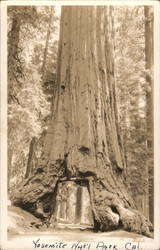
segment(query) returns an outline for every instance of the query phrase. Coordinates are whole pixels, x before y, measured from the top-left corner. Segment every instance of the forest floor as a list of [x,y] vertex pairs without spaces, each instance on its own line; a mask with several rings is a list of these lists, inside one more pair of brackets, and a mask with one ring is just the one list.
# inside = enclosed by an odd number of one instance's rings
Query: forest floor
[[[73,241],[71,242],[79,241],[84,242],[102,241],[119,239],[123,240],[126,239],[134,241],[138,241],[143,242],[147,240],[151,241],[151,239],[138,234],[133,233],[122,230],[117,230],[110,232],[100,232],[96,233],[90,230],[83,230],[77,229],[73,230],[69,229],[68,230],[64,229],[57,229],[47,228],[43,227],[37,228],[41,221],[35,217],[31,214],[22,209],[17,207],[9,206],[8,209],[8,240],[12,246],[22,246],[26,241],[26,246],[29,242],[33,244],[33,240],[40,239],[43,241],[45,240],[55,242],[61,241],[66,242]],[[34,248],[34,245],[31,247]]]

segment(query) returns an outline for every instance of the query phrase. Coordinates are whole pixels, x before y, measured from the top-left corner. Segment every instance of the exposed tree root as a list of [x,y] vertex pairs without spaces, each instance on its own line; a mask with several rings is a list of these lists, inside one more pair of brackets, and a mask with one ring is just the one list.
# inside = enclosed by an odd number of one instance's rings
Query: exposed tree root
[[40,169],[38,168],[34,173],[32,177],[27,179],[18,190],[14,195],[12,198],[13,204],[22,208],[30,212],[36,216],[36,217],[43,218],[48,217],[52,208],[53,204],[51,204],[51,200],[53,199],[53,195],[55,190],[58,179],[58,177],[52,174],[46,172],[45,169],[41,169],[41,172],[39,173]]
[[123,228],[128,231],[132,231],[133,232],[142,234],[147,236],[150,237],[152,236],[153,227],[150,221],[139,212],[140,211],[130,209],[130,210],[120,206],[116,206],[117,210],[120,215],[120,219],[122,222]]

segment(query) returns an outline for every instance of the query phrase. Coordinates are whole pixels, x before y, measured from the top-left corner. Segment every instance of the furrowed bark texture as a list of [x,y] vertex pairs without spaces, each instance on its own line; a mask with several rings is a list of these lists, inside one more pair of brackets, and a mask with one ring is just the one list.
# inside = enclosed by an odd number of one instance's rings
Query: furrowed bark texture
[[[56,184],[59,178],[64,177],[70,178],[72,177],[83,178],[87,180],[94,220],[95,229],[105,231],[122,227],[127,230],[148,235],[150,235],[151,226],[150,222],[137,211],[129,194],[125,185],[125,174],[126,168],[120,131],[118,120],[118,113],[116,103],[116,99],[113,56],[114,49],[113,38],[113,21],[111,7],[63,7],[62,11],[60,37],[58,69],[58,76],[53,108],[52,121],[46,137],[43,154],[39,162],[39,166],[35,173],[21,189],[14,199],[15,203],[25,207],[27,203],[27,209],[36,214],[38,209],[37,201],[42,200],[43,196],[52,193],[56,192]],[[36,178],[38,183],[38,189],[37,187]]]

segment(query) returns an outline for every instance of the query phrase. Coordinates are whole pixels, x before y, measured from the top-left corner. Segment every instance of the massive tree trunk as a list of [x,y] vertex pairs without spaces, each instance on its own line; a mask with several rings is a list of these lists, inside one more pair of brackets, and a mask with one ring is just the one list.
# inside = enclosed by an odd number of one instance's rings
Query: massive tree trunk
[[146,114],[147,134],[147,144],[149,155],[149,159],[147,164],[149,173],[149,217],[153,224],[154,222],[154,179],[153,158],[153,71],[153,60],[154,62],[153,54],[154,56],[153,47],[153,8],[149,6],[145,6],[144,10],[145,16],[145,46],[146,66],[146,81],[148,85],[147,87],[146,96]]
[[[39,161],[38,167],[34,172],[33,176],[26,180],[26,181],[14,198],[14,203],[30,211],[40,217],[50,217],[54,208],[51,204],[55,204],[55,197],[58,181],[62,177],[68,180],[75,178],[85,180],[89,191],[94,222],[95,229],[105,231],[122,227],[127,230],[149,235],[152,227],[149,221],[136,210],[133,201],[128,192],[125,183],[125,177],[126,165],[124,155],[118,118],[118,113],[116,103],[116,95],[114,73],[114,64],[113,22],[112,11],[111,7],[93,7],[62,7],[60,38],[57,77],[57,82],[52,115],[52,120],[47,134],[42,156]],[[51,198],[53,202],[48,202]]]

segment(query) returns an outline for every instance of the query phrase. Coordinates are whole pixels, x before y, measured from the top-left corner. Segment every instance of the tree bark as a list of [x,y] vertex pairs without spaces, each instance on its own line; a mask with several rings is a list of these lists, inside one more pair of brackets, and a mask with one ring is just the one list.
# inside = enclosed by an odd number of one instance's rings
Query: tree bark
[[50,36],[51,30],[51,24],[53,16],[53,8],[51,5],[50,10],[50,14],[48,27],[46,37],[46,41],[45,46],[43,59],[42,70],[42,80],[44,80],[44,78],[46,70],[46,65],[48,50]]
[[10,190],[10,183],[11,175],[12,163],[13,151],[10,147],[10,150],[8,150],[8,161],[7,176],[7,182],[8,194],[9,196]]
[[153,65],[154,61],[153,54],[154,49],[153,48],[153,8],[149,6],[145,6],[144,8],[145,18],[145,47],[146,67],[146,80],[147,84],[146,97],[146,117],[147,137],[147,146],[149,154],[149,159],[147,163],[149,175],[149,217],[153,224],[154,222],[154,176],[153,161],[150,160],[153,159],[153,107],[153,72],[152,74],[153,69]]
[[[16,72],[16,68],[15,63],[18,57],[18,49],[20,30],[20,20],[15,16],[13,16],[12,23],[12,25],[9,38],[8,39],[8,102],[10,105],[11,101],[11,100],[17,102],[18,102],[18,100],[15,93],[13,81],[15,80]],[[13,154],[12,145],[10,144],[8,144],[8,158],[7,177],[7,181],[8,191],[9,193],[10,180],[12,168],[12,160]],[[10,125],[10,123],[8,123],[8,139],[9,137],[9,133],[11,134],[12,129],[13,129]]]
[[36,139],[37,138],[33,137],[30,143],[29,150],[28,160],[27,165],[26,171],[25,178],[28,178],[33,170],[34,166],[33,166],[34,148],[36,143]]
[[[57,183],[61,177],[74,178],[84,178],[88,183],[88,188],[90,195],[94,220],[94,226],[96,230],[106,231],[122,227],[126,230],[144,234],[149,236],[152,226],[150,222],[137,211],[125,184],[125,174],[126,166],[119,125],[114,74],[114,66],[113,19],[111,7],[103,7],[84,6],[82,7],[62,7],[60,36],[56,91],[53,108],[52,119],[47,134],[42,156],[39,161],[39,165],[34,174],[20,190],[14,198],[15,203],[37,214],[37,201],[43,198],[44,195],[48,193],[55,195]],[[46,187],[46,180],[48,184]]]
[[12,26],[8,40],[8,101],[10,104],[10,101],[15,99],[15,101],[17,101],[16,98],[15,91],[13,87],[14,86],[13,81],[17,80],[17,70],[18,72],[17,64],[19,63],[18,59],[19,61],[18,53],[19,55],[19,49],[18,44],[19,46],[20,27],[20,19],[16,17],[18,16],[13,16],[12,22]]

